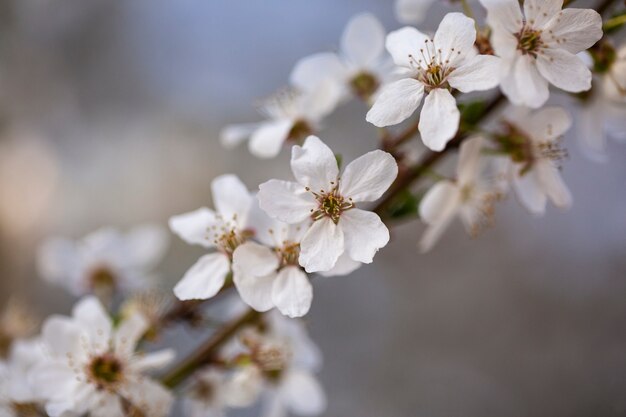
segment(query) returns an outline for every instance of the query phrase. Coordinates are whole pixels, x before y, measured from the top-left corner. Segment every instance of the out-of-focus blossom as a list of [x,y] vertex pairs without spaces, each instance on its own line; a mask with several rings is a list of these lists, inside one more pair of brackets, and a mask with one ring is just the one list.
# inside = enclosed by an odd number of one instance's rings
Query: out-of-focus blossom
[[223,129],[220,135],[222,144],[227,147],[233,147],[249,138],[249,149],[251,153],[260,158],[271,158],[277,156],[285,142],[298,143],[311,134],[320,129],[323,119],[335,109],[340,98],[341,89],[331,80],[327,80],[311,89],[299,89],[289,88],[279,92],[262,104],[261,110],[267,117],[267,121],[254,124],[242,124],[230,125]]
[[309,90],[315,89],[328,80],[335,82],[342,93],[342,97],[346,98],[353,95],[367,101],[376,93],[380,85],[386,82],[390,77],[393,66],[385,51],[385,29],[376,17],[370,13],[361,13],[352,18],[348,23],[342,35],[340,53],[327,52],[315,54],[301,59],[295,66],[290,77],[291,83],[297,87]]
[[76,296],[92,293],[107,298],[116,292],[125,293],[147,287],[156,280],[150,273],[162,258],[169,244],[169,238],[164,228],[153,225],[145,225],[134,228],[125,234],[110,228],[100,229],[77,241],[64,238],[51,238],[44,242],[40,248],[38,256],[38,264],[41,275],[46,281],[63,287]]
[[147,329],[147,322],[141,315],[134,315],[115,326],[101,304],[95,297],[90,296],[79,301],[73,310],[72,317],[54,316],[47,319],[42,330],[42,339],[48,358],[32,369],[30,379],[33,388],[45,401],[46,412],[52,417],[88,414],[92,416],[111,417],[121,417],[133,415],[167,416],[173,399],[170,392],[154,380],[147,376],[146,372],[164,367],[174,358],[173,350],[164,350],[147,354],[134,352],[137,344]]
[[379,150],[372,151],[351,162],[340,177],[338,164],[332,150],[317,137],[311,135],[302,146],[292,147],[291,169],[297,182],[271,180],[260,185],[258,196],[260,206],[269,216],[289,224],[299,224],[310,218],[314,221],[305,230],[300,243],[299,263],[308,272],[328,271],[334,267],[342,254],[346,253],[354,262],[371,263],[376,252],[387,244],[389,237],[389,230],[375,213],[356,208],[356,203],[374,201],[381,197],[396,178],[398,170],[396,162],[390,154]]
[[[606,137],[626,142],[626,44],[616,50],[610,50],[606,53],[615,57],[608,57],[607,67],[594,78],[594,87],[586,101],[580,105],[577,120],[577,136],[585,154],[594,160],[603,161],[607,160],[606,149]],[[578,55],[592,66],[594,61],[586,51]]]
[[528,0],[524,2],[523,13],[517,0],[480,0],[487,11],[487,21],[492,31],[491,40],[495,53],[503,59],[504,76],[501,82],[502,91],[512,103],[533,108],[541,107],[549,97],[548,85],[551,84],[565,91],[576,93],[590,89],[592,76],[590,71],[576,54],[592,46],[602,37],[602,18],[596,11],[589,9],[580,9],[568,8],[561,11],[563,0]]
[[439,181],[426,193],[420,204],[420,217],[428,226],[419,244],[421,252],[426,252],[432,248],[454,218],[459,216],[468,233],[473,236],[477,235],[481,228],[491,223],[493,214],[493,205],[500,197],[500,193],[494,182],[489,180],[482,173],[484,164],[481,155],[485,140],[481,137],[474,137],[466,140],[461,146],[455,181],[445,180]]
[[32,369],[45,359],[45,354],[39,339],[17,340],[11,347],[10,354],[6,362],[0,362],[0,416],[5,417],[22,417],[38,415],[41,403],[41,399],[38,393],[34,390],[29,381],[29,374]]
[[12,345],[14,341],[31,336],[37,329],[38,321],[34,313],[28,308],[28,304],[23,300],[14,297],[9,299],[4,309],[0,315],[0,358],[6,357],[9,353]]
[[395,14],[398,21],[404,24],[418,24],[423,22],[426,16],[428,11],[435,1],[436,0],[395,0]]
[[216,211],[204,207],[188,213],[172,217],[169,222],[171,230],[188,243],[202,246],[213,251],[201,257],[186,273],[174,288],[175,295],[181,300],[200,299],[207,299],[213,297],[223,286],[227,276],[231,270],[231,262],[233,253],[237,247],[254,235],[254,231],[251,227],[249,216],[252,207],[253,197],[239,178],[233,175],[227,174],[218,177],[213,180],[211,185],[213,201]]
[[186,392],[182,400],[182,405],[185,415],[189,417],[224,417],[226,407],[228,402],[226,386],[227,382],[226,375],[220,370],[213,368],[208,368],[197,373],[190,387]]
[[523,206],[536,216],[544,213],[548,198],[556,206],[563,209],[569,208],[572,203],[572,197],[559,172],[559,163],[567,154],[559,143],[564,133],[570,128],[572,120],[564,109],[551,107],[539,110],[533,113],[526,109],[519,108],[506,117],[506,132],[495,137],[499,152],[507,155],[508,159],[502,159],[502,174],[508,183],[512,183],[517,196]]
[[422,140],[427,147],[436,151],[443,150],[447,142],[455,136],[459,126],[460,114],[450,88],[465,92],[486,90],[498,86],[500,69],[500,59],[490,55],[477,55],[473,49],[476,36],[476,32],[473,20],[460,13],[449,13],[444,17],[433,39],[413,28],[407,27],[390,33],[387,37],[386,45],[396,64],[402,71],[404,78],[384,86],[366,117],[367,121],[379,127],[398,124],[412,115],[419,106],[425,93],[426,97],[420,116],[419,129]]

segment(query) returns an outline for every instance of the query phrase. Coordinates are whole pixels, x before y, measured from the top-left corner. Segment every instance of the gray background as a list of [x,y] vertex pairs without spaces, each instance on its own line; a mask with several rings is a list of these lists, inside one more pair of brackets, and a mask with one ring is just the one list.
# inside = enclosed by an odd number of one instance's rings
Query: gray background
[[[390,1],[286,0],[245,1],[175,0],[90,1],[84,0],[17,0],[1,2],[0,111],[3,129],[0,144],[0,299],[12,292],[23,294],[41,314],[69,311],[72,300],[59,289],[44,285],[35,275],[33,253],[40,238],[52,234],[80,236],[102,225],[125,227],[145,221],[166,223],[167,217],[210,203],[209,180],[223,172],[236,172],[252,188],[268,178],[288,178],[288,151],[272,161],[255,160],[244,147],[231,152],[221,148],[216,135],[225,123],[259,121],[253,103],[285,83],[292,65],[303,55],[335,48],[345,23],[355,12],[374,11],[389,29],[396,28]],[[327,416],[464,416],[614,416],[626,414],[626,187],[626,147],[610,143],[608,164],[596,164],[582,157],[571,134],[565,137],[571,151],[563,172],[576,201],[568,213],[550,208],[544,218],[531,218],[511,196],[498,207],[495,227],[473,241],[456,223],[430,255],[417,255],[416,242],[424,227],[415,221],[393,229],[393,241],[377,257],[375,263],[347,277],[317,280],[312,311],[307,318],[313,335],[325,353],[325,367],[321,375],[329,397]],[[364,121],[364,105],[352,103],[339,109],[329,120],[322,136],[347,161],[376,146],[376,131]],[[162,267],[162,288],[169,289],[201,252],[173,238],[172,247]],[[433,30],[446,8],[441,5],[424,27]],[[553,93],[553,102],[564,101]]]

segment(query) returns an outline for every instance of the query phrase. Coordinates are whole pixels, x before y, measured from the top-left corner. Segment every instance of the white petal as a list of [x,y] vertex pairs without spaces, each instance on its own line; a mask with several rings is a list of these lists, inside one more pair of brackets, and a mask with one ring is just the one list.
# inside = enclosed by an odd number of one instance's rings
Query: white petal
[[526,54],[518,57],[513,64],[510,74],[502,80],[501,85],[502,91],[512,103],[519,105],[524,105],[528,107],[535,108],[541,107],[547,100],[549,96],[548,83],[546,79],[538,72],[534,59]]
[[152,352],[144,355],[137,358],[133,358],[132,365],[133,369],[139,372],[144,372],[148,370],[157,370],[169,365],[173,361],[176,356],[176,353],[174,349],[164,349],[156,352]]
[[259,274],[258,272],[252,273],[245,271],[239,265],[233,265],[233,281],[242,300],[251,307],[257,311],[264,312],[269,310],[274,307],[272,299],[272,289],[276,276],[275,269],[264,275]]
[[423,143],[430,149],[434,151],[442,151],[445,147],[448,141],[454,137],[459,127],[460,113],[457,107],[455,99],[447,89],[435,88],[427,96],[420,115],[419,129]]
[[45,321],[42,327],[42,337],[43,341],[52,354],[59,357],[64,358],[68,353],[73,355],[82,351],[81,346],[81,338],[82,332],[79,326],[70,318],[58,316],[52,316]]
[[174,293],[180,300],[207,299],[212,297],[219,292],[223,285],[226,277],[230,269],[230,262],[227,256],[221,253],[212,253],[202,257],[187,271],[183,277],[174,288]]
[[407,24],[411,23],[416,24],[421,23],[425,18],[428,10],[435,0],[396,0],[395,5],[395,12],[397,20],[403,24]]
[[263,386],[263,377],[258,367],[254,366],[248,366],[241,369],[236,369],[233,376],[225,383],[225,402],[228,406],[235,407],[247,407],[253,404],[258,397]]
[[45,241],[40,247],[38,252],[37,261],[39,272],[44,279],[52,283],[65,285],[69,282],[68,278],[74,275],[78,272],[80,260],[75,243],[69,239],[59,238],[53,238]]
[[563,0],[524,0],[524,14],[526,19],[533,28],[542,29],[562,8],[563,4]]
[[351,259],[364,263],[371,263],[376,252],[387,244],[389,240],[389,231],[378,215],[372,212],[359,209],[350,209],[342,214],[340,220],[339,225],[343,231],[345,240],[345,249]]
[[421,200],[419,208],[420,218],[429,226],[426,230],[420,241],[419,246],[421,252],[426,252],[430,250],[439,239],[457,213],[460,206],[460,191],[456,185],[448,181],[440,181],[430,188]]
[[241,227],[243,224],[244,226],[253,201],[253,197],[250,193],[247,188],[236,175],[230,174],[226,174],[217,177],[212,181],[211,186],[213,201],[217,211],[225,220],[229,221],[235,219]]
[[238,247],[233,254],[233,267],[237,267],[247,275],[258,276],[264,276],[269,274],[277,269],[279,265],[279,260],[274,251],[268,247],[252,242],[246,242]]
[[361,68],[365,68],[373,64],[382,56],[385,46],[385,37],[386,33],[384,28],[378,19],[372,13],[362,13],[352,17],[342,35],[341,44],[341,48],[342,52],[351,63]]
[[330,218],[326,217],[313,223],[304,236],[301,242],[301,250],[299,258],[299,263],[304,267],[307,272],[327,271],[334,267],[338,258],[344,251],[344,235],[341,228],[336,225]]
[[301,118],[318,123],[323,118],[332,112],[336,107],[342,97],[342,94],[345,90],[345,86],[332,79],[326,79],[313,89],[300,96],[298,113],[299,111]]
[[480,0],[480,2],[487,10],[487,19],[488,25],[497,30],[501,30],[504,29],[512,33],[518,32],[522,28],[523,22],[523,17],[518,0]]
[[89,336],[91,344],[98,343],[106,346],[110,338],[112,327],[112,323],[111,319],[99,300],[93,296],[89,296],[84,298],[75,305],[72,311],[72,316],[74,319]]
[[243,142],[247,139],[260,127],[260,123],[251,123],[249,124],[236,124],[227,126],[221,130],[220,135],[220,141],[223,146],[229,149],[231,149]]
[[558,48],[562,48],[571,53],[576,54],[589,48],[595,44],[602,36],[602,19],[599,13],[591,9],[576,9],[568,8],[561,11],[548,25],[549,34],[546,41],[553,47]]
[[531,115],[527,124],[522,128],[531,135],[536,142],[544,142],[561,137],[572,125],[572,120],[568,113],[564,109],[557,107],[548,107],[540,110]]
[[376,150],[367,153],[348,164],[341,177],[339,192],[346,198],[352,198],[353,202],[368,201],[374,201],[381,197],[383,193],[387,190],[396,178],[398,171],[397,163],[393,157],[388,153],[380,150]]
[[257,196],[261,209],[265,211],[268,216],[290,224],[299,223],[308,218],[311,214],[311,210],[315,210],[317,204],[312,194],[306,191],[305,187],[297,183],[277,180],[270,180],[260,185]]
[[415,61],[421,56],[420,52],[420,48],[424,48],[430,38],[413,27],[405,27],[398,30],[390,32],[387,36],[386,41],[386,48],[391,55],[396,65],[412,69],[414,68]]
[[348,254],[344,252],[338,259],[334,267],[328,271],[319,272],[320,275],[326,277],[341,276],[348,275],[357,269],[361,267],[362,263],[351,259]]
[[207,208],[201,208],[194,211],[180,215],[174,216],[169,219],[169,226],[171,230],[186,242],[190,244],[197,244],[208,248],[214,246],[214,243],[208,239],[207,232],[210,227],[216,223],[215,212]]
[[137,344],[148,328],[149,324],[145,318],[141,313],[136,313],[122,321],[115,333],[114,343],[115,351],[117,354],[123,357],[130,357],[134,351]]
[[125,417],[126,414],[123,407],[121,399],[117,395],[108,392],[99,393],[99,398],[97,402],[97,407],[95,404],[91,407],[90,413],[90,417]]
[[128,254],[133,264],[141,268],[150,269],[156,266],[161,260],[169,245],[169,237],[167,232],[163,227],[156,225],[144,225],[133,228],[126,236],[126,241],[129,252]]
[[307,276],[300,267],[294,266],[288,266],[281,269],[274,282],[272,290],[272,298],[273,302],[281,313],[291,318],[303,316],[309,312],[313,296],[313,291],[312,286]]
[[458,181],[461,186],[472,183],[479,173],[481,165],[480,163],[481,159],[481,153],[484,143],[484,139],[479,136],[475,136],[466,140],[460,145],[459,160],[457,170]]
[[547,196],[557,208],[566,209],[571,208],[572,202],[571,192],[563,181],[558,169],[552,165],[551,161],[541,160],[536,162],[535,170],[540,181]]
[[448,76],[447,80],[452,87],[464,93],[475,91],[484,91],[496,87],[500,82],[502,70],[502,63],[500,58],[488,55],[476,55],[469,59],[460,67],[456,69]]
[[174,399],[172,393],[158,383],[149,378],[143,377],[132,383],[126,384],[124,393],[132,404],[139,408],[145,416],[163,417],[168,415]]
[[557,87],[566,91],[575,93],[589,90],[591,87],[592,74],[581,59],[565,50],[549,48],[544,50],[542,54],[537,57],[537,67],[542,76],[546,78],[549,82]]
[[378,127],[382,127],[397,124],[405,120],[412,115],[419,105],[422,99],[424,92],[424,86],[417,80],[411,78],[408,78],[393,82],[382,87],[381,91],[372,107],[368,112],[366,116],[366,120]]
[[[535,215],[544,215],[547,199],[546,195],[534,169],[521,176],[516,173],[513,178],[512,184],[520,203],[531,213]],[[515,165],[513,169],[517,170],[520,168]]]
[[328,190],[332,188],[331,182],[336,182],[338,175],[338,167],[334,152],[316,136],[309,136],[306,140],[303,146],[296,146],[292,147],[291,168],[294,176],[299,183],[310,188],[316,192],[320,190]]
[[434,37],[434,44],[436,49],[442,51],[443,57],[449,60],[449,65],[454,66],[459,62],[461,62],[472,50],[476,37],[475,21],[461,13],[456,12],[446,14],[439,26]]
[[281,120],[264,123],[254,132],[250,138],[249,145],[249,149],[252,154],[260,158],[272,158],[278,155],[288,137],[289,133],[293,126],[293,121],[288,119]]
[[71,368],[64,363],[48,361],[44,361],[35,365],[29,374],[29,383],[32,385],[33,391],[43,398],[64,398],[71,399],[77,385],[76,376]]
[[296,414],[306,416],[318,415],[326,409],[327,404],[326,397],[322,388],[318,381],[311,373],[301,370],[291,370],[286,376],[281,388],[281,393],[291,411]]
[[318,87],[325,81],[331,79],[343,83],[347,74],[346,69],[337,54],[328,52],[324,52],[308,56],[299,60],[294,67],[290,75],[290,83],[303,91],[311,91]]

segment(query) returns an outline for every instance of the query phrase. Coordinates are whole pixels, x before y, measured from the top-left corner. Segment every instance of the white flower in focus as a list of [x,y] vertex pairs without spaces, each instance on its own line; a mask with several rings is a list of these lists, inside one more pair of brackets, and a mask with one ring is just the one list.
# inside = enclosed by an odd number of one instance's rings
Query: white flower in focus
[[124,235],[113,229],[100,229],[75,242],[65,238],[51,238],[43,243],[38,254],[38,267],[43,278],[47,281],[61,286],[74,295],[79,296],[91,293],[108,296],[116,292],[127,292],[147,287],[154,278],[150,272],[162,258],[169,244],[168,236],[165,230],[158,226],[147,225],[134,228]]
[[563,90],[575,93],[590,90],[592,74],[576,54],[592,46],[602,37],[602,18],[595,10],[567,8],[561,11],[563,0],[528,0],[524,2],[523,13],[517,0],[480,0],[487,11],[487,22],[492,30],[491,41],[496,54],[503,59],[504,76],[501,82],[502,91],[512,103],[533,108],[541,107],[549,97],[548,85],[551,84]]
[[252,207],[253,197],[238,177],[229,174],[216,177],[211,184],[212,197],[216,211],[204,207],[188,213],[171,217],[169,223],[171,230],[188,243],[198,245],[215,251],[201,257],[186,273],[174,288],[174,293],[180,300],[207,299],[216,295],[223,286],[227,276],[231,270],[232,255],[236,248],[255,233],[249,226],[249,215]]
[[375,213],[356,208],[356,203],[374,201],[381,197],[396,178],[398,170],[396,162],[390,154],[379,150],[371,151],[348,164],[341,177],[336,159],[331,149],[315,136],[310,136],[302,146],[292,147],[291,169],[297,182],[271,180],[260,185],[257,197],[261,208],[271,217],[289,224],[298,224],[308,219],[314,220],[305,231],[300,242],[299,264],[308,272],[330,271],[344,252],[353,261],[371,263],[376,252],[389,242],[389,230]]
[[395,62],[401,69],[405,78],[391,83],[383,87],[373,106],[366,115],[367,121],[379,127],[398,124],[412,115],[419,106],[425,93],[426,97],[420,116],[419,129],[423,143],[432,150],[441,151],[458,130],[460,115],[455,99],[450,90],[455,89],[465,93],[490,89],[498,85],[501,70],[499,58],[489,55],[477,55],[473,49],[476,36],[476,32],[473,20],[460,13],[449,13],[444,17],[433,39],[411,27],[406,27],[390,33],[387,37],[386,45]]
[[531,113],[526,109],[517,109],[517,112],[506,117],[506,133],[495,138],[500,151],[509,156],[501,168],[506,181],[512,184],[518,198],[524,207],[529,210],[532,214],[541,215],[545,212],[546,203],[548,199],[556,206],[563,209],[569,208],[572,203],[572,197],[559,172],[559,162],[566,156],[566,152],[559,144],[563,134],[570,128],[572,123],[571,119],[565,110],[553,107],[544,109]]
[[260,158],[272,158],[278,155],[285,142],[297,143],[320,128],[323,119],[331,113],[337,105],[340,98],[340,90],[334,82],[327,80],[309,90],[287,89],[279,92],[273,97],[265,101],[261,108],[269,120],[255,124],[240,124],[227,126],[222,130],[220,137],[222,144],[227,147],[235,147],[249,137],[249,149],[252,154]]
[[28,377],[32,368],[45,359],[44,353],[42,349],[41,343],[38,339],[18,340],[12,345],[10,355],[5,363],[0,362],[0,416],[5,417],[22,417],[30,415],[37,415],[40,405],[40,398],[29,382]]
[[419,244],[421,252],[425,252],[431,249],[454,218],[458,216],[462,221],[468,233],[473,236],[477,235],[481,228],[491,223],[493,214],[493,205],[501,196],[494,184],[481,175],[483,166],[483,160],[481,153],[485,140],[481,137],[473,137],[463,142],[460,149],[456,181],[443,180],[437,183],[425,194],[420,204],[420,217],[428,226]]
[[135,315],[114,327],[111,319],[97,299],[90,296],[79,301],[74,308],[71,317],[53,316],[44,323],[41,336],[48,358],[33,369],[30,376],[33,389],[44,399],[46,411],[51,417],[88,414],[92,416],[111,417],[124,417],[138,411],[143,415],[164,416],[168,414],[173,398],[163,386],[145,375],[146,371],[164,367],[174,358],[173,350],[164,350],[147,354],[137,354],[134,349],[146,330],[147,324],[143,317]]
[[[576,120],[577,126],[577,135],[582,148],[586,155],[595,160],[606,161],[606,137],[626,142],[626,44],[616,51],[615,61],[610,63],[606,72],[600,73],[594,81],[594,85],[591,94],[580,107]],[[593,65],[593,60],[586,51],[578,56],[590,61],[589,66]]]
[[297,62],[290,76],[291,83],[297,87],[308,90],[315,89],[326,81],[330,80],[336,84],[344,97],[354,95],[368,101],[376,92],[381,84],[389,80],[392,64],[385,51],[385,37],[386,31],[378,19],[372,13],[362,13],[355,16],[348,22],[341,39],[341,48],[339,53],[319,53],[304,58]]
[[[257,224],[257,233],[256,237],[262,244],[247,242],[238,247],[235,251],[233,257],[233,279],[242,300],[256,310],[263,312],[275,307],[283,314],[292,317],[301,317],[309,311],[313,296],[313,289],[308,277],[299,264],[300,246],[301,239],[308,228],[311,220],[307,219],[303,224],[288,225],[278,221],[267,222],[267,229]],[[353,261],[344,255],[337,262],[334,268],[322,274],[326,276],[348,274],[360,266],[359,262]]]

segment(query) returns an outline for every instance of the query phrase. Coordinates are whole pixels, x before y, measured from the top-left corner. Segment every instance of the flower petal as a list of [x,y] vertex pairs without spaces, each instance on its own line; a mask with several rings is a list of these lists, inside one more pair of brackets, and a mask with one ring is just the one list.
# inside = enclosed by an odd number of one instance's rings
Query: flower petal
[[503,30],[512,33],[518,32],[522,28],[524,19],[519,4],[518,0],[480,0],[480,2],[487,11],[487,24],[496,31]]
[[538,72],[534,59],[527,55],[521,55],[512,63],[511,72],[502,80],[501,85],[502,91],[513,104],[522,105],[533,108],[541,107],[547,100],[549,96],[548,83],[546,79]]
[[292,151],[291,164],[291,168],[295,178],[301,185],[310,187],[315,192],[321,190],[328,190],[332,188],[331,182],[336,182],[339,172],[336,158],[331,149],[316,136],[309,136],[306,140],[303,146],[293,146]]
[[259,186],[259,191],[257,195],[260,207],[271,217],[290,224],[299,223],[307,219],[311,215],[311,211],[318,206],[312,194],[306,191],[304,186],[297,183],[278,180],[269,180]]
[[276,273],[271,273],[265,276],[259,276],[246,274],[239,268],[234,268],[233,273],[233,279],[238,292],[242,300],[256,311],[263,312],[267,311],[274,307],[272,296],[272,290],[274,282],[276,278]]
[[115,333],[114,344],[115,352],[119,355],[126,358],[130,357],[134,351],[137,344],[148,328],[149,324],[145,318],[141,313],[136,313],[122,321]]
[[538,178],[541,182],[545,193],[555,206],[562,209],[569,209],[572,204],[572,197],[570,192],[563,180],[558,169],[548,160],[541,160],[537,162],[535,169]]
[[359,209],[350,209],[342,214],[340,220],[339,225],[343,231],[345,239],[345,249],[351,259],[364,263],[371,263],[376,252],[387,244],[389,240],[389,231],[377,214],[367,211]]
[[162,227],[158,225],[144,225],[133,228],[126,236],[127,247],[129,252],[128,255],[131,259],[132,265],[145,269],[150,269],[156,266],[165,253],[169,245],[169,236],[166,230]]
[[572,120],[568,113],[563,108],[555,107],[548,107],[540,110],[531,115],[523,127],[524,130],[527,131],[536,142],[544,142],[555,139],[562,136],[572,125]]
[[389,153],[379,150],[374,150],[356,159],[349,164],[347,166],[341,177],[339,190],[341,195],[347,198],[351,198],[354,202],[367,201],[374,201],[381,197],[383,193],[387,190],[396,178],[398,171],[397,163],[393,157]]
[[500,82],[502,70],[502,63],[500,58],[489,55],[476,55],[469,59],[461,66],[453,71],[447,78],[450,86],[464,93],[475,91],[484,91],[496,87]]
[[258,276],[265,276],[275,271],[278,267],[280,262],[275,252],[268,247],[252,242],[246,242],[238,247],[233,254],[233,268],[238,267],[245,275]]
[[89,343],[94,344],[107,345],[110,338],[112,327],[112,321],[102,304],[95,296],[88,296],[79,301],[74,307],[72,311],[72,318],[80,325],[82,330],[88,334],[89,338]]
[[32,388],[41,398],[46,398],[50,399],[55,398],[59,399],[66,397],[69,401],[78,384],[76,380],[76,375],[71,367],[64,362],[46,361],[44,360],[34,365],[28,376],[28,381]]
[[207,299],[212,297],[219,292],[223,285],[226,277],[230,269],[230,262],[227,256],[222,253],[212,253],[202,257],[187,271],[183,277],[174,288],[174,293],[180,300]]
[[149,378],[143,377],[124,386],[124,396],[146,416],[163,417],[168,415],[174,400],[173,394],[160,384]]
[[398,21],[404,24],[417,24],[422,22],[425,18],[428,10],[435,0],[395,0],[395,14]]
[[250,208],[253,201],[253,197],[250,193],[247,188],[236,175],[230,174],[225,174],[215,178],[211,184],[211,188],[214,205],[217,211],[226,221],[235,220],[240,226],[245,225]]
[[339,83],[344,83],[347,74],[347,70],[336,53],[326,52],[311,55],[301,59],[296,63],[290,75],[290,80],[291,84],[303,91],[312,91],[317,88],[325,81],[331,79]]
[[298,112],[301,118],[317,123],[323,118],[329,114],[335,109],[345,92],[344,86],[331,79],[326,79],[314,88],[301,96],[298,105]]
[[523,5],[525,18],[533,28],[541,29],[563,8],[563,0],[525,0]]
[[537,57],[537,67],[542,76],[546,78],[550,83],[563,90],[575,93],[589,90],[591,87],[592,74],[581,59],[571,53],[561,49],[547,48]]
[[344,251],[344,235],[342,229],[336,225],[330,218],[326,217],[314,222],[304,236],[301,242],[301,250],[299,258],[300,265],[304,267],[307,272],[327,271],[334,267],[339,257]]
[[[514,174],[512,183],[517,197],[520,202],[530,213],[538,216],[544,214],[547,200],[546,195],[534,169],[521,176],[517,173]],[[514,166],[513,169],[518,170],[519,166]]]
[[281,269],[273,283],[272,294],[272,299],[274,304],[282,314],[292,318],[301,317],[308,313],[310,308],[313,296],[313,291],[312,286],[307,276],[300,267],[294,266],[288,266]]
[[[67,317],[59,316],[50,316],[44,323],[42,327],[42,337],[43,341],[50,352],[54,356],[65,358],[68,353],[72,355],[83,352],[81,348],[81,341],[82,331],[75,321]],[[78,360],[81,358],[75,358]]]
[[378,127],[382,127],[397,124],[405,120],[412,115],[419,105],[422,99],[424,92],[424,88],[423,84],[416,80],[411,78],[407,78],[393,82],[382,87],[381,91],[372,107],[368,112],[366,116],[367,121]]
[[458,182],[461,186],[472,183],[479,173],[481,165],[481,153],[484,143],[484,139],[480,136],[474,136],[464,141],[460,146],[459,159],[457,167],[457,176]]
[[325,277],[342,276],[347,275],[351,273],[361,267],[362,263],[351,259],[348,254],[344,252],[338,259],[334,267],[328,271],[319,272],[320,275]]
[[139,372],[144,372],[150,370],[158,370],[170,364],[176,356],[176,353],[174,349],[163,349],[158,351],[149,353],[134,359],[132,362],[132,369]]
[[56,284],[66,285],[69,278],[79,273],[80,263],[80,256],[74,242],[68,239],[60,238],[52,238],[45,241],[39,249],[37,258],[38,268],[42,278],[49,282]]
[[449,65],[453,66],[465,59],[468,53],[473,52],[473,47],[476,37],[475,21],[461,13],[455,12],[446,14],[440,24],[433,39],[435,48],[442,53],[446,61],[449,61]]
[[420,116],[419,129],[423,143],[430,149],[434,151],[442,151],[445,147],[448,141],[454,137],[459,127],[460,113],[457,107],[455,99],[448,90],[440,88],[435,88],[426,97]]
[[382,56],[385,46],[385,39],[386,31],[378,19],[371,13],[366,12],[357,15],[350,19],[346,28],[343,33],[341,41],[341,51],[351,63],[360,68],[365,68],[374,64]]
[[575,54],[585,50],[594,45],[602,36],[602,18],[599,13],[591,9],[578,9],[568,8],[563,10],[554,18],[548,24],[545,33],[550,33],[546,42],[552,47],[564,49],[569,52]]
[[419,243],[419,248],[422,253],[429,251],[439,239],[457,213],[460,206],[460,193],[458,187],[449,181],[440,181],[430,188],[421,200],[419,208],[420,217],[428,226]]
[[325,394],[321,386],[315,377],[309,372],[302,370],[294,370],[287,373],[284,383],[281,386],[281,393],[287,405],[292,412],[298,415],[308,416],[321,414],[326,409],[327,403]]
[[262,124],[256,123],[249,123],[247,124],[239,124],[229,125],[223,128],[220,133],[220,141],[222,145],[228,149],[232,149],[240,144],[250,137]]
[[207,248],[214,247],[214,243],[207,238],[207,230],[216,222],[215,213],[209,209],[204,207],[194,211],[179,215],[174,216],[169,219],[169,226],[171,230],[186,242],[190,244],[197,244]]
[[251,135],[249,143],[249,151],[254,155],[260,158],[272,158],[278,155],[289,134],[289,133],[293,126],[293,121],[288,119],[281,120],[264,123]]
[[425,48],[431,38],[412,27],[405,27],[391,32],[387,35],[386,42],[386,47],[396,65],[414,70],[415,61],[415,57],[419,58],[421,56],[420,52],[420,48]]

